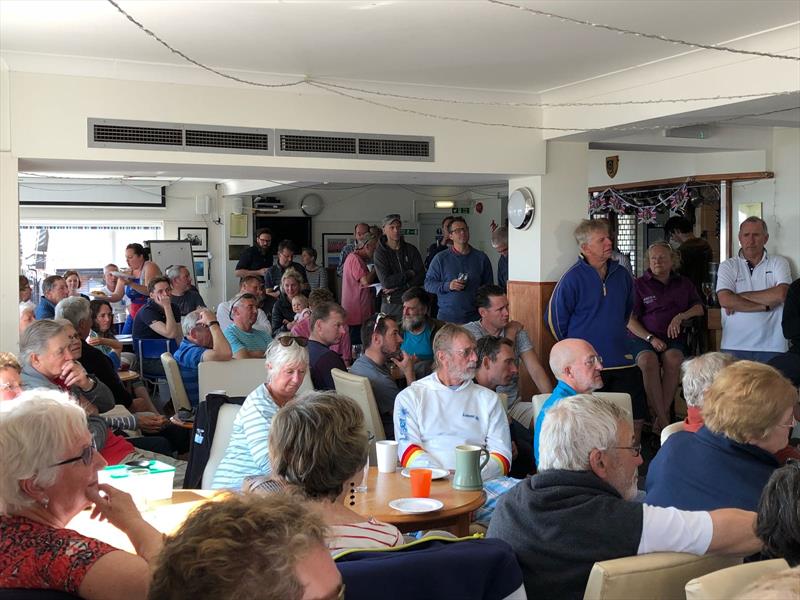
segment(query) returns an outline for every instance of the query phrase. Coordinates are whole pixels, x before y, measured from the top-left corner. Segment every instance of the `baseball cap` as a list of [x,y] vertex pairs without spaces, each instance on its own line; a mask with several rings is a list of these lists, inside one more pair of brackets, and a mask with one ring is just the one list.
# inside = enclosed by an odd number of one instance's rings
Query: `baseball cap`
[[400,215],[395,213],[396,214],[389,214],[384,217],[382,221],[382,226],[386,227],[385,226],[394,222],[395,220],[402,224],[402,220]]

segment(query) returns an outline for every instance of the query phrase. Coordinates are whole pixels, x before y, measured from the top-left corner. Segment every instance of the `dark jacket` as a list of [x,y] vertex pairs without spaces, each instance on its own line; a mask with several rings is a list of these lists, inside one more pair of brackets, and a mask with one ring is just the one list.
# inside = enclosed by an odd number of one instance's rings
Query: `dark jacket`
[[425,268],[420,254],[417,248],[401,239],[399,249],[395,251],[386,245],[387,239],[385,235],[380,238],[373,257],[378,278],[384,289],[395,289],[389,296],[385,297],[385,301],[391,304],[400,305],[402,295],[409,287],[422,287],[425,276]]
[[291,305],[291,301],[285,293],[281,293],[272,308],[271,318],[272,334],[274,336],[279,333],[287,331],[291,329],[291,325],[287,327],[283,323],[284,318],[292,322],[295,316]]
[[108,387],[113,397],[116,404],[120,404],[128,408],[131,404],[133,399],[120,380],[109,357],[101,351],[89,345],[85,340],[81,340],[82,350],[82,354],[79,361],[88,373],[93,375]]

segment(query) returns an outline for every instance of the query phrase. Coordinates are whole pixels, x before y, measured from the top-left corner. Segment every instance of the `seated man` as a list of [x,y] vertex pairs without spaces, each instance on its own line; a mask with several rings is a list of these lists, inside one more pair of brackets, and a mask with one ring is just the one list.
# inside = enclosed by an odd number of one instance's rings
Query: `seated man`
[[[242,294],[247,293],[251,294],[257,299],[261,296],[263,284],[260,277],[251,275],[244,277],[240,280],[240,288],[239,292],[233,299],[221,303],[217,306],[216,317],[223,332],[232,324],[231,311],[233,301]],[[271,336],[272,330],[269,316],[259,307],[257,318],[253,328],[265,332]]]
[[178,306],[181,316],[185,316],[197,308],[206,306],[205,302],[197,290],[193,286],[191,275],[187,267],[180,265],[173,265],[168,267],[165,273],[166,277],[170,280],[171,290],[172,302]]
[[247,292],[236,297],[232,302],[230,313],[232,323],[224,331],[224,336],[229,342],[234,359],[253,358],[262,358],[271,340],[270,336],[266,332],[254,328],[258,310],[256,297]]
[[723,509],[710,512],[692,512],[656,507],[631,501],[637,494],[637,468],[642,462],[640,447],[636,445],[633,430],[624,411],[610,401],[587,395],[578,395],[563,400],[548,412],[541,431],[541,458],[538,473],[520,483],[500,499],[488,529],[488,536],[504,540],[512,546],[522,567],[525,587],[529,598],[582,598],[594,562],[661,551],[686,552],[702,555],[708,552],[748,555],[761,548],[753,532],[755,513],[736,509]]
[[42,295],[36,310],[35,315],[36,319],[50,319],[54,318],[55,306],[60,301],[68,296],[69,292],[65,281],[63,277],[57,275],[53,275],[46,278],[42,283]]
[[534,430],[534,455],[538,465],[539,455],[539,441],[540,433],[545,414],[563,398],[577,394],[585,394],[590,393],[602,387],[603,383],[600,373],[603,369],[602,359],[588,342],[578,339],[565,339],[556,343],[551,350],[549,361],[550,366],[557,379],[557,384],[551,395],[545,402],[537,417]]
[[199,403],[199,392],[198,371],[200,362],[219,361],[228,361],[232,359],[232,351],[229,343],[222,331],[219,322],[214,319],[214,314],[206,308],[200,308],[191,312],[183,318],[181,323],[184,337],[181,344],[174,354],[174,358],[179,366],[184,387],[192,407],[196,407]]
[[[514,343],[514,350],[517,361],[521,360],[540,393],[550,393],[553,388],[550,378],[540,362],[532,343],[522,324],[516,321],[510,321],[508,299],[503,289],[498,286],[490,284],[479,287],[474,301],[481,319],[466,324],[465,328],[478,340],[487,335],[507,338]],[[507,397],[507,413],[527,428],[533,427],[533,404],[529,401],[518,401],[518,376],[515,372],[510,383],[497,389],[497,393],[504,393]]]
[[182,335],[180,325],[180,312],[177,306],[171,301],[171,289],[169,279],[160,276],[151,279],[148,285],[150,297],[144,306],[138,311],[134,320],[132,335],[134,339],[170,339],[179,342]]
[[329,347],[340,341],[347,329],[345,310],[335,302],[325,302],[313,309],[310,322],[311,332],[308,343],[309,363],[310,376],[315,390],[331,390],[335,388],[330,371],[334,368],[347,370],[342,358]]
[[350,372],[368,378],[370,382],[387,439],[394,439],[393,418],[395,399],[399,392],[398,381],[391,376],[391,365],[395,365],[400,370],[409,385],[415,380],[414,369],[415,359],[400,349],[402,339],[397,322],[393,317],[387,316],[383,317],[379,314],[369,317],[362,327],[361,338],[364,343],[364,353],[351,365]]
[[402,326],[403,342],[401,347],[404,352],[415,357],[417,361],[415,371],[418,378],[430,375],[433,359],[432,340],[444,322],[430,317],[431,304],[435,297],[430,295],[422,287],[414,287],[405,291],[402,296]]

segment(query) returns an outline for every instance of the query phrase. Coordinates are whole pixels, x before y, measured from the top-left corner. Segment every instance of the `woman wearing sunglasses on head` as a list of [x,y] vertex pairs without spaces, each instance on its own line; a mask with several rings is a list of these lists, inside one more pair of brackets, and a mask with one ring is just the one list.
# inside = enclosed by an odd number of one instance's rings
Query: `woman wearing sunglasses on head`
[[[90,600],[112,598],[145,598],[150,580],[150,564],[161,550],[163,536],[142,518],[128,494],[97,482],[97,472],[107,464],[95,448],[83,410],[63,393],[34,389],[19,397],[11,409],[0,414],[0,588],[47,589],[64,591]],[[105,519],[125,533],[137,551],[137,556],[66,528],[74,516],[94,504],[93,516]]]
[[230,441],[213,479],[212,488],[216,489],[225,488],[240,489],[245,476],[266,475],[272,471],[268,448],[272,419],[279,409],[296,396],[304,380],[309,364],[309,357],[306,338],[284,335],[275,339],[266,350],[266,382],[258,387],[248,395],[234,419]]

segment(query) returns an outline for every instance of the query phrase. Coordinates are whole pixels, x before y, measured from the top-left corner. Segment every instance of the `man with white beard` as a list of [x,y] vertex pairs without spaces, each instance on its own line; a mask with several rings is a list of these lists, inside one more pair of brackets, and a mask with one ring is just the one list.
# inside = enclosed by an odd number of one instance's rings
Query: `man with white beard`
[[512,457],[510,437],[507,419],[497,394],[473,382],[477,366],[476,341],[464,327],[446,323],[434,337],[433,348],[435,369],[432,374],[411,384],[396,396],[394,414],[394,427],[400,461],[403,467],[427,467],[455,469],[455,447],[466,443],[487,448],[491,457],[480,473],[484,482],[507,475]]

